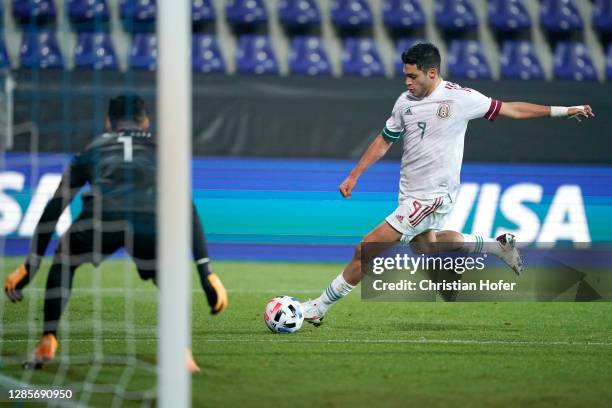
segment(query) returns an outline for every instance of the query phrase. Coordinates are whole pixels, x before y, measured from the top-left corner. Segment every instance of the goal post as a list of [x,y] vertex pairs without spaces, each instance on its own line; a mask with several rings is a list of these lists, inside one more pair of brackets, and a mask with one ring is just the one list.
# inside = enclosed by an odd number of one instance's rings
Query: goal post
[[158,63],[157,77],[158,147],[158,262],[159,284],[158,401],[161,407],[181,408],[191,406],[191,380],[186,368],[186,351],[189,346],[191,297],[190,282],[191,220],[191,66],[189,62],[191,40],[190,1],[159,0],[157,17]]

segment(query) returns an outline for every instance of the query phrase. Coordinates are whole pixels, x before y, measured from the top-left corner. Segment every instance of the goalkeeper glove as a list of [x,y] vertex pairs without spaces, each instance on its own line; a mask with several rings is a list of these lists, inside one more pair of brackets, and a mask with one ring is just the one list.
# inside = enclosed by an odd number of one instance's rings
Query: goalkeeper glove
[[25,286],[29,283],[30,279],[29,273],[25,264],[22,264],[6,278],[4,285],[4,291],[7,296],[13,303],[19,301],[23,299],[22,291]]
[[41,261],[41,257],[35,254],[29,254],[24,263],[21,265],[6,278],[4,285],[4,291],[8,298],[13,302],[21,301],[23,299],[22,290],[32,279],[34,275],[40,266]]
[[202,282],[203,289],[207,297],[208,303],[211,308],[211,314],[217,314],[225,310],[228,304],[228,298],[226,289],[217,275],[211,272]]

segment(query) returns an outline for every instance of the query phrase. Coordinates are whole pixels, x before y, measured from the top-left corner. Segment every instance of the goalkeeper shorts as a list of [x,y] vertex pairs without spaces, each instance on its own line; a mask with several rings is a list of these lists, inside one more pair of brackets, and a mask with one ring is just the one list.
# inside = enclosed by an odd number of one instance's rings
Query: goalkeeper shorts
[[154,279],[156,275],[156,238],[155,218],[151,219],[150,223],[135,222],[126,220],[98,220],[88,217],[78,217],[66,232],[61,236],[55,256],[54,262],[70,263],[74,268],[86,263],[91,263],[97,266],[108,257],[123,247],[137,265],[139,275],[143,280]]

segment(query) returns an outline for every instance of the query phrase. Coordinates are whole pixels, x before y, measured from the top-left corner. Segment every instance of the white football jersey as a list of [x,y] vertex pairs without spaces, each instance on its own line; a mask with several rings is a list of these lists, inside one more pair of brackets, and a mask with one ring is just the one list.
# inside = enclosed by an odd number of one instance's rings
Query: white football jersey
[[402,137],[404,141],[399,188],[399,204],[409,197],[424,199],[431,199],[449,194],[453,202],[460,183],[460,174],[464,148],[464,138],[469,119],[484,118],[493,122],[503,103],[487,97],[475,90],[463,87],[443,80],[429,96],[422,98],[416,98],[407,91],[401,94],[394,106],[392,113],[381,134],[386,140],[395,141]]

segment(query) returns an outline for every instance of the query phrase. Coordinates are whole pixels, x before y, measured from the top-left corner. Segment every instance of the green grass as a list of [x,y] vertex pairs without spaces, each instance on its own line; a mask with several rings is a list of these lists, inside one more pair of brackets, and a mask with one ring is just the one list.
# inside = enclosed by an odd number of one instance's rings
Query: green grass
[[[316,296],[343,267],[337,264],[215,262],[215,268],[230,291],[230,308],[220,316],[210,317],[202,292],[193,292],[193,352],[203,371],[193,377],[193,405],[206,407],[295,406],[311,407],[412,406],[611,406],[612,303],[395,303],[361,302],[358,289],[331,309],[324,326],[317,328],[307,325],[295,335],[273,335],[263,325],[262,307],[273,295],[288,294],[302,298]],[[70,364],[53,363],[43,371],[25,372],[18,365],[37,338],[42,318],[42,290],[25,291],[26,301],[13,305],[3,299],[0,303],[2,318],[0,353],[3,357],[0,375],[33,384],[60,383],[77,391],[75,400],[98,406],[110,406],[113,394],[84,392],[80,385],[86,380],[99,385],[123,383],[136,399],[142,391],[155,389],[156,329],[156,291],[150,283],[140,281],[129,263],[109,261],[96,271],[85,266],[77,272],[74,291],[60,334],[60,356],[73,359]],[[133,347],[140,365],[131,373],[125,359],[129,347]],[[95,350],[106,356],[121,356],[120,360],[91,364]],[[35,281],[36,288],[45,286],[46,265]],[[127,286],[134,288],[131,307],[121,289]],[[94,296],[82,288],[116,288]],[[131,332],[126,332],[126,309],[133,310]],[[20,260],[4,258],[7,272]],[[34,330],[28,344],[28,325]],[[96,319],[102,323],[98,329],[93,323]],[[194,287],[199,289],[194,273]]]

